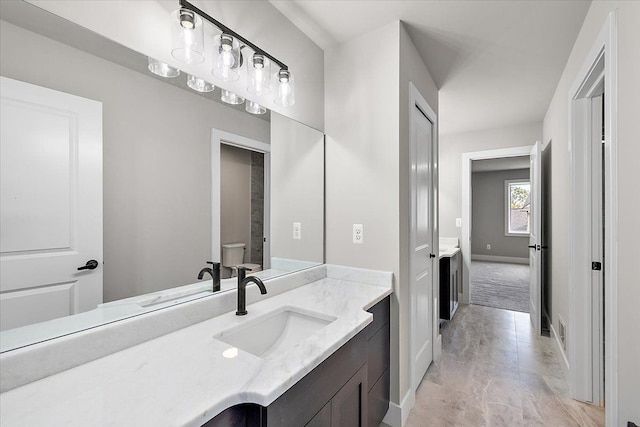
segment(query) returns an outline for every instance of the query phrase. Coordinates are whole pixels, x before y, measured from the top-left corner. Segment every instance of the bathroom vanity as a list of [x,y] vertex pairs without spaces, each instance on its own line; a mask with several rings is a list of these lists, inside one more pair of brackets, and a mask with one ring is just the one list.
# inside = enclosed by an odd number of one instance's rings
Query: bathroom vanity
[[389,395],[390,331],[389,327],[390,297],[386,298],[367,311],[373,314],[373,321],[364,329],[267,407],[253,404],[243,404],[227,409],[207,423],[206,427],[283,426],[307,426],[311,427],[364,426],[376,427],[380,425],[389,406]]
[[[0,422],[3,426],[34,425],[84,426],[89,425],[182,425],[186,426],[217,425],[288,425],[297,426],[378,425],[388,408],[389,390],[389,296],[392,291],[392,274],[325,265],[271,280],[266,283],[269,294],[260,297],[254,285],[247,287],[247,316],[235,316],[233,291],[205,298],[213,312],[209,319],[0,394]],[[189,306],[199,302],[193,301],[160,312],[157,322],[170,322],[189,313]],[[96,335],[95,346],[100,344],[100,337]]]
[[460,287],[460,277],[459,272],[460,264],[459,260],[461,251],[457,248],[448,248],[443,251],[441,250],[439,262],[440,272],[440,318],[446,320],[452,319],[458,307]]

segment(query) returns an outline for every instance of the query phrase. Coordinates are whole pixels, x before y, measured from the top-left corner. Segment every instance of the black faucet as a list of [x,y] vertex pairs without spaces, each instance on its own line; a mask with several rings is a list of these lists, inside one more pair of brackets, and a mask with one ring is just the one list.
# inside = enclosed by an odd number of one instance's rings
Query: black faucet
[[259,288],[262,295],[266,294],[267,292],[266,288],[260,278],[253,276],[246,277],[246,272],[250,268],[237,266],[238,274],[238,301],[236,315],[240,316],[247,314],[246,305],[246,285],[251,282],[255,283]]
[[212,291],[215,292],[220,291],[220,263],[208,261],[207,264],[211,264],[213,268],[204,268],[199,272],[198,277],[199,281],[203,279],[205,273],[209,273],[213,280],[213,287]]

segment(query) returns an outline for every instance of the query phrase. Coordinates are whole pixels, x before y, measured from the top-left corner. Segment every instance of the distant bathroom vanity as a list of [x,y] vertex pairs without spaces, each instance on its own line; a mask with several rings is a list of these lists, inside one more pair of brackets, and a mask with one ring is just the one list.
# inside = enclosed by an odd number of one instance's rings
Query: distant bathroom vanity
[[460,287],[460,268],[461,264],[460,260],[461,256],[457,238],[441,238],[440,243],[439,265],[440,271],[440,320],[451,320],[455,314],[458,307]]

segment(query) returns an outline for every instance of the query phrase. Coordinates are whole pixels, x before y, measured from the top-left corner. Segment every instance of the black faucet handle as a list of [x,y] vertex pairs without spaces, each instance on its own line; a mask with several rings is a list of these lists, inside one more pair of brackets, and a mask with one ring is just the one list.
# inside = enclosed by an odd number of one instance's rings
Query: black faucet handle
[[237,274],[239,282],[244,280],[246,276],[246,272],[251,270],[247,267],[243,266],[238,266],[237,269]]
[[212,265],[212,266],[214,270],[219,269],[220,269],[221,264],[218,262],[208,261],[205,263]]

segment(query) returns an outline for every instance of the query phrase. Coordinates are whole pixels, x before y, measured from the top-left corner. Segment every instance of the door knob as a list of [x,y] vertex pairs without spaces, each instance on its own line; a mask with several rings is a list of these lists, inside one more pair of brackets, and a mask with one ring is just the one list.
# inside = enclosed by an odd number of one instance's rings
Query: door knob
[[92,270],[98,267],[98,261],[94,260],[88,260],[85,265],[77,268],[78,271],[83,270]]
[[430,258],[435,258],[436,257],[435,254],[431,253],[430,254]]
[[528,245],[528,248],[532,248],[535,249],[536,247],[536,245]]

